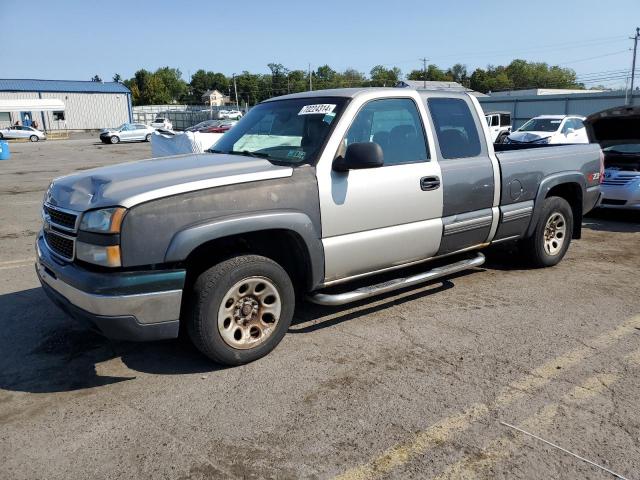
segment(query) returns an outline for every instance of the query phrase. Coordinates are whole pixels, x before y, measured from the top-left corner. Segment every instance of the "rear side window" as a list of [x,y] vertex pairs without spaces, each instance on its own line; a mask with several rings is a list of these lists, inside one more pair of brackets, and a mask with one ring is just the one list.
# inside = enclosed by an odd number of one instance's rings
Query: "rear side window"
[[411,99],[386,99],[370,101],[358,112],[343,141],[343,149],[352,143],[371,142],[378,143],[384,152],[384,166],[419,162],[428,160],[426,141],[419,113],[415,104]]
[[509,114],[500,114],[500,125],[503,126],[507,126],[511,124],[511,118]]
[[429,98],[428,104],[434,124],[440,147],[441,154],[444,159],[450,159],[472,157],[478,156],[481,151],[481,146],[477,128],[467,103],[463,99],[445,98]]

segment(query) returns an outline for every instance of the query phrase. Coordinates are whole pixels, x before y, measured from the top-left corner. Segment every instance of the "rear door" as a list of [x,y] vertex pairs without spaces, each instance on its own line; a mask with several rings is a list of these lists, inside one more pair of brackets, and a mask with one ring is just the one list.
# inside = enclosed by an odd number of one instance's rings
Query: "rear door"
[[136,140],[144,140],[146,136],[147,132],[145,126],[140,124],[134,124],[133,138]]
[[[424,110],[416,93],[399,92],[387,93],[384,98],[375,98],[380,92],[360,94],[351,101],[334,132],[317,167],[321,211],[323,244],[325,253],[325,283],[331,283],[423,260],[434,255],[440,245],[442,204],[442,191],[440,187],[440,169],[431,152],[429,137],[423,124]],[[384,154],[384,167],[338,172],[331,169],[334,158],[343,154],[350,143],[374,142],[380,145]]]
[[497,221],[497,208],[499,197],[496,193],[495,176],[500,174],[495,171],[495,163],[490,159],[480,118],[472,101],[468,96],[450,97],[440,94],[433,94],[426,100],[431,118],[439,156],[438,160],[442,173],[443,199],[443,224],[442,241],[438,251],[439,255],[445,254],[475,246],[485,243],[489,237],[493,226]]

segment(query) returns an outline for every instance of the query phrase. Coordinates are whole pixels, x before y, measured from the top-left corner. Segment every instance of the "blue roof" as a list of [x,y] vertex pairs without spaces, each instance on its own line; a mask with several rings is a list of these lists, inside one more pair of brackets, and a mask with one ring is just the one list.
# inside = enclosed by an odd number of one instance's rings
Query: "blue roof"
[[68,80],[49,80],[27,79],[0,79],[0,91],[18,91],[41,92],[57,92],[80,93],[122,93],[127,94],[131,92],[125,85],[115,82],[72,81]]

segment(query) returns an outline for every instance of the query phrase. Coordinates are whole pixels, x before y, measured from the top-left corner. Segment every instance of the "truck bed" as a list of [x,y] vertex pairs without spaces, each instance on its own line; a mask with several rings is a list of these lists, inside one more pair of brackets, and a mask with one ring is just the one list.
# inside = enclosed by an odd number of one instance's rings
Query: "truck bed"
[[600,162],[601,150],[598,144],[542,145],[508,145],[495,145],[496,154],[501,168],[501,205],[508,205],[535,199],[540,184],[543,178],[558,172],[574,172],[577,178],[586,181],[589,175],[600,171]]

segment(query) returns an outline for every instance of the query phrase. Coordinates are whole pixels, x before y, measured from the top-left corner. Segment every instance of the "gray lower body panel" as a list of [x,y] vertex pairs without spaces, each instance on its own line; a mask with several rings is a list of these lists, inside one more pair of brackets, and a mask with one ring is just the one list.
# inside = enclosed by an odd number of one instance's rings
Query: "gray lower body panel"
[[479,210],[443,218],[443,234],[440,246],[437,255],[442,255],[454,252],[485,243],[490,233],[493,217],[491,208]]
[[495,236],[493,242],[503,240],[520,238],[525,234],[529,226],[533,212],[534,202],[530,200],[500,207],[500,222]]

